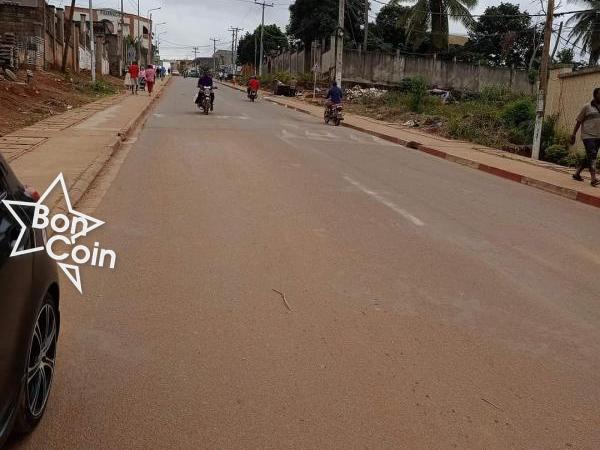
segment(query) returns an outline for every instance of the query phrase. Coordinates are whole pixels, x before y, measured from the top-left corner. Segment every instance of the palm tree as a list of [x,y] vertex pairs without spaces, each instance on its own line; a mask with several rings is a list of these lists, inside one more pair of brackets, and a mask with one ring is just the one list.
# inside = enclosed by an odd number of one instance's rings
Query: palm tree
[[[427,31],[431,28],[431,34],[432,50],[437,51],[442,51],[448,49],[449,14],[453,16],[467,27],[471,26],[474,20],[469,11],[478,4],[478,0],[417,0],[411,10],[407,30],[409,41],[415,42],[425,37]],[[413,0],[400,0],[403,1],[415,1]]]
[[581,43],[583,50],[589,54],[589,65],[592,66],[597,64],[600,57],[600,0],[583,0],[582,2],[590,8],[586,11],[576,13],[567,21],[567,25],[574,24],[573,28],[569,35],[569,39],[574,38],[573,44],[577,45]]

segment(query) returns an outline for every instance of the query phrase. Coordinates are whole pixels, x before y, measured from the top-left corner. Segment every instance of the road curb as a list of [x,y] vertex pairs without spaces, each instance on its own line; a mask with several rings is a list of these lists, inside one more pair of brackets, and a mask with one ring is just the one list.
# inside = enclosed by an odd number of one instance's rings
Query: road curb
[[[147,119],[148,114],[157,100],[161,98],[162,94],[171,82],[171,78],[168,78],[166,82],[159,92],[151,98],[148,104],[124,127],[118,132],[113,143],[105,147],[89,166],[74,180],[68,188],[71,202],[74,207],[78,203],[102,170],[115,153],[119,150],[122,144],[131,134],[131,132],[144,123]],[[65,210],[64,199],[60,199],[54,205],[55,208],[61,208]]]
[[[523,184],[591,206],[600,208],[600,194],[595,196],[573,189],[557,185],[523,175],[516,172],[509,171],[450,154],[442,150],[427,146],[415,141],[407,141],[384,133],[378,132],[359,126],[343,122],[342,126],[356,130],[379,138],[394,143],[455,163],[499,177],[511,181]],[[317,117],[321,117],[308,110],[297,106],[293,106],[279,102],[275,99],[269,98],[265,98],[266,101],[290,109]],[[232,86],[226,85],[230,87],[237,88]]]

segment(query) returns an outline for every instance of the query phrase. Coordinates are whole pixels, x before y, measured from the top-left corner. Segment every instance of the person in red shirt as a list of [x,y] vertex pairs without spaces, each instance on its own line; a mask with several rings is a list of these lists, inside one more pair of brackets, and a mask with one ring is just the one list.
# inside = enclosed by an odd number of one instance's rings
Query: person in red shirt
[[153,85],[154,87],[155,82],[156,74],[155,70],[152,65],[148,65],[145,74],[146,85],[148,90],[148,94],[152,96]]
[[251,90],[257,92],[258,92],[260,88],[260,82],[257,78],[256,76],[252,76],[248,82],[247,88],[247,92],[249,95]]
[[135,61],[130,65],[129,70],[129,72],[131,77],[132,83],[132,93],[133,93],[137,94],[139,83],[139,67]]

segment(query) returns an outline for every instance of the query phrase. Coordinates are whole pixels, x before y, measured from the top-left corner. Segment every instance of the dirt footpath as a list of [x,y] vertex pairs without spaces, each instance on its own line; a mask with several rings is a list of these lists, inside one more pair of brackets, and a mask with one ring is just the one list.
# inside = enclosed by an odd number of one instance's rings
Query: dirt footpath
[[91,86],[89,74],[78,74],[74,76],[66,76],[59,72],[35,71],[33,80],[30,84],[26,83],[27,76],[25,71],[19,71],[17,75],[19,80],[15,83],[6,79],[0,81],[0,136],[37,122],[53,115],[61,113],[106,96],[118,93],[123,87],[120,79],[113,77],[100,77],[96,90]]

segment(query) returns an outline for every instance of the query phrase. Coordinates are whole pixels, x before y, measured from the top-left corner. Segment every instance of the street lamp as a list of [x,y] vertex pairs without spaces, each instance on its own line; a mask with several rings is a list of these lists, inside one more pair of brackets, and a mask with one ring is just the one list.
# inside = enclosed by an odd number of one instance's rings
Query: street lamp
[[[151,54],[152,56],[152,11],[160,10],[162,8],[160,7],[156,7],[154,8],[150,8],[147,12],[147,16],[149,19],[148,41],[147,64],[150,64],[152,61]],[[139,0],[138,1],[138,12],[139,10]],[[138,18],[138,25],[139,23],[139,16]]]
[[161,23],[157,23],[154,28],[154,32],[152,35],[152,37],[155,37],[156,42],[156,46],[158,50],[159,44],[157,37],[157,33],[158,29],[159,26],[167,24],[167,22],[159,22]]

